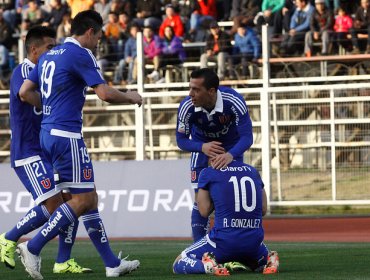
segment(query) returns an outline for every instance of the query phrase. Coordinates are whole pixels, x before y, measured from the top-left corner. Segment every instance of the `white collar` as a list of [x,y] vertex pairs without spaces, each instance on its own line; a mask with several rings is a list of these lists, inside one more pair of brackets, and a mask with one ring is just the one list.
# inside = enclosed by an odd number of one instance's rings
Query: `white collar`
[[[221,91],[217,90],[217,96],[216,103],[214,109],[208,114],[211,115],[217,112],[223,112],[223,103]],[[208,113],[209,112],[202,107],[195,107],[195,112],[203,111]]]
[[27,58],[25,58],[23,62],[24,63],[25,63],[33,68],[35,67],[35,64]]
[[67,37],[64,42],[64,43],[68,43],[67,42],[73,43],[81,47],[82,47],[80,43],[75,38],[71,37]]

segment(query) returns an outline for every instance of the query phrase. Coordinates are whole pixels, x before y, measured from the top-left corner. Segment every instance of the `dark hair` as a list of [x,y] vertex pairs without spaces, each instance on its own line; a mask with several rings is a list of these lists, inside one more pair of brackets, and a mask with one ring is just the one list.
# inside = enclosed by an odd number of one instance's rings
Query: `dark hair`
[[95,11],[91,10],[88,10],[80,12],[73,18],[71,26],[71,34],[79,36],[79,35],[83,35],[88,29],[93,28],[95,34],[99,32],[102,28],[103,24],[102,16],[101,18],[100,14]]
[[42,26],[36,26],[34,27],[33,27],[28,31],[26,36],[25,43],[26,52],[29,53],[31,45],[36,44],[36,45],[40,45],[44,43],[43,40],[45,37],[56,38],[56,31],[53,29],[48,27]]
[[219,86],[219,78],[215,72],[209,68],[203,68],[192,71],[190,78],[203,78],[204,80],[203,84],[206,89],[208,90],[212,88],[214,88],[217,90]]

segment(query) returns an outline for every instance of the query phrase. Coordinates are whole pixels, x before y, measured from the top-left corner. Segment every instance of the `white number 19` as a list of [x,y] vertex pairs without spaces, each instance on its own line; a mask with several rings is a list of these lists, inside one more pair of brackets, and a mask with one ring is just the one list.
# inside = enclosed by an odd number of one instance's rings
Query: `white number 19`
[[[52,79],[54,74],[55,68],[55,62],[53,61],[47,62],[49,61],[44,61],[44,63],[42,65],[41,84],[41,92],[44,97],[47,98],[49,97],[51,93],[52,83]],[[46,86],[46,91],[44,88],[44,83]]]

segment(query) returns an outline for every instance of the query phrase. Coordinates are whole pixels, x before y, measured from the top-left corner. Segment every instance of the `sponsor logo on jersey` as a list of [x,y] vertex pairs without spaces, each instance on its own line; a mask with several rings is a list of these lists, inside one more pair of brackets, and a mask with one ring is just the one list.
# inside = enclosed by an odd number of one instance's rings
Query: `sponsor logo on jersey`
[[51,182],[49,178],[47,178],[45,179],[40,182],[43,187],[43,188],[48,189],[51,187]]

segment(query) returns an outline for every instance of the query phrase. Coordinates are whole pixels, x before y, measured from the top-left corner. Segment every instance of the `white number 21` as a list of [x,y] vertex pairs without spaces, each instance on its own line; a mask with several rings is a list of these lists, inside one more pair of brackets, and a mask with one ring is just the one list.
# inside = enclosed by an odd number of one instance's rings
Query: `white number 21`
[[[256,207],[256,189],[254,181],[250,177],[246,176],[242,177],[238,183],[238,179],[236,176],[232,176],[229,181],[233,183],[235,200],[235,212],[240,212],[240,205],[241,203],[243,209],[248,212],[252,212]],[[248,186],[249,185],[251,189],[251,204],[249,207],[247,204],[247,197],[246,182],[249,182]]]

